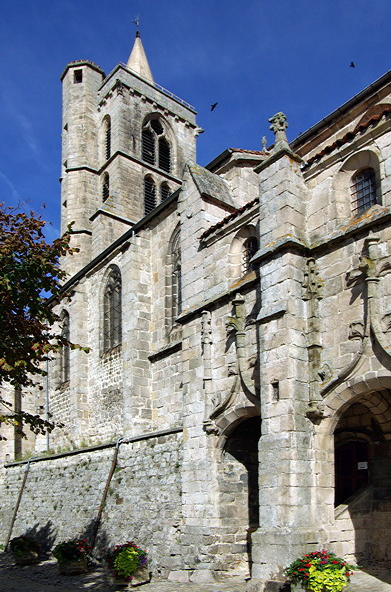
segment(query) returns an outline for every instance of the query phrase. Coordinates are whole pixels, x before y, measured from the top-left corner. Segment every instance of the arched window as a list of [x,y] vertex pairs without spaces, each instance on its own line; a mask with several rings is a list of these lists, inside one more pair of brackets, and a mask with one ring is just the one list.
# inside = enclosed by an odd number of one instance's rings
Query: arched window
[[110,192],[110,183],[109,174],[107,173],[105,173],[103,177],[102,192],[102,198],[103,202],[105,201],[109,198]]
[[372,206],[377,203],[377,199],[376,176],[373,168],[366,168],[356,173],[351,179],[352,211],[353,215],[360,215]]
[[172,241],[171,250],[172,279],[172,291],[171,295],[172,301],[172,319],[174,320],[182,311],[182,293],[181,295],[182,288],[181,265],[180,235],[179,229],[175,234]]
[[104,147],[105,159],[107,160],[110,158],[111,154],[111,120],[109,116],[108,115],[105,119],[105,131],[104,140],[105,144]]
[[170,146],[165,138],[160,138],[158,143],[159,147],[159,160],[158,167],[164,171],[170,172],[171,168],[171,161]]
[[252,257],[254,256],[258,249],[258,242],[256,237],[250,235],[244,242],[242,248],[242,268],[243,274],[247,274],[254,270],[254,265],[251,261]]
[[121,281],[121,275],[118,268],[113,268],[107,280],[104,293],[104,299],[103,306],[104,310],[103,327],[103,347],[104,353],[121,344],[122,336],[122,311],[121,294],[122,290]]
[[61,345],[60,356],[60,376],[59,380],[60,384],[64,383],[69,382],[70,378],[70,347],[69,343],[70,337],[70,320],[68,311],[63,311],[61,315],[61,338],[66,341]]
[[147,176],[144,180],[144,214],[146,215],[152,211],[156,206],[156,187],[152,177]]
[[169,197],[170,193],[170,189],[168,184],[166,183],[162,183],[160,187],[160,198],[161,202],[162,202]]
[[166,136],[164,128],[161,122],[158,118],[148,120],[143,127],[142,134],[142,160],[157,167],[166,172],[171,172],[171,148]]
[[237,232],[232,241],[229,253],[229,277],[230,281],[235,281],[254,270],[255,266],[251,261],[258,249],[257,230],[252,224],[247,226],[244,226]]

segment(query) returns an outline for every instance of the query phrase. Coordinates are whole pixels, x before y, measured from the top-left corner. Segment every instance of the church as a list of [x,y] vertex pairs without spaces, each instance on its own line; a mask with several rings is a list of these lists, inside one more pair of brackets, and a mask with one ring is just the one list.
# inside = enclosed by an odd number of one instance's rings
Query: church
[[[326,548],[362,566],[372,563],[391,566],[391,71],[289,143],[286,134],[287,122],[284,113],[271,114],[269,124],[275,135],[275,144],[260,151],[229,147],[204,168],[196,164],[196,139],[200,132],[194,107],[155,83],[139,33],[129,59],[106,74],[92,61],[69,62],[62,75],[63,97],[61,200],[62,232],[72,223],[72,246],[79,249],[60,263],[68,275],[56,308],[62,320],[62,334],[90,351],[66,348],[50,363],[46,405],[53,419],[63,425],[47,437],[36,437],[30,461],[14,461],[11,455],[1,472],[2,536],[23,534],[27,528],[44,531],[58,541],[92,532],[99,546],[133,540],[147,550],[152,573],[175,581],[208,582],[225,575],[242,575],[252,592],[276,590],[284,580],[283,569],[300,554]],[[14,522],[10,521],[23,486]]]

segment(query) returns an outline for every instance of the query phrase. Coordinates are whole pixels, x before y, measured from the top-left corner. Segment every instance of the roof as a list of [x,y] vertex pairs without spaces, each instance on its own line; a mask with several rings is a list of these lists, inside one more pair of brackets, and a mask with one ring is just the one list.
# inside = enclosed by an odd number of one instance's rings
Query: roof
[[204,240],[206,238],[218,229],[224,226],[229,222],[233,220],[239,216],[245,211],[249,209],[259,202],[259,198],[255,198],[255,199],[249,202],[243,206],[237,209],[234,213],[230,214],[217,223],[212,226],[208,229],[204,231],[200,237],[199,236],[200,240]]

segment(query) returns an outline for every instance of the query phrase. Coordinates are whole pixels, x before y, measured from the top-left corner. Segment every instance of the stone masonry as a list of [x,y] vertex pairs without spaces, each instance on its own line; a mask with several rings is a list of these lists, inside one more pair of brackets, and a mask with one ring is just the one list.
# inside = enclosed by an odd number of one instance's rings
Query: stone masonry
[[[97,550],[132,539],[148,550],[154,574],[181,582],[207,582],[221,574],[248,577],[251,592],[273,591],[284,581],[283,570],[298,554],[326,547],[354,562],[389,568],[391,557],[391,406],[390,296],[391,292],[391,72],[384,76],[289,144],[284,113],[277,113],[270,121],[276,144],[262,150],[227,149],[204,168],[196,164],[195,143],[198,132],[194,108],[154,83],[139,35],[127,64],[120,64],[108,75],[90,61],[71,62],[63,73],[62,229],[72,222],[73,244],[81,249],[61,262],[68,275],[57,311],[69,315],[70,339],[91,350],[64,352],[50,363],[48,401],[54,420],[65,424],[49,437],[31,438],[28,446],[35,458],[30,461],[13,462],[12,433],[1,454],[10,460],[1,471],[3,509],[0,528],[4,538],[9,534],[12,514],[24,474],[28,472],[12,535],[29,530],[53,541],[93,532],[104,492],[108,486],[97,537]],[[24,405],[43,405],[29,393]],[[111,482],[107,481],[117,448],[118,456]]]

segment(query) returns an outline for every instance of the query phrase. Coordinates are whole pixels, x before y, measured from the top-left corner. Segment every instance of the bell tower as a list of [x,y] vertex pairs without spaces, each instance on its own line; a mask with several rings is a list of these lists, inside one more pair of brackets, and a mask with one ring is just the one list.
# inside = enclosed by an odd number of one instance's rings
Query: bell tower
[[155,82],[145,53],[139,32],[137,32],[133,48],[126,64],[120,62],[107,77],[98,66],[88,61],[70,62],[62,75],[63,87],[62,201],[62,231],[72,222],[73,237],[72,244],[79,247],[80,252],[66,258],[63,266],[72,276],[142,218],[147,215],[181,185],[186,161],[195,162],[195,140],[197,133],[194,108]]

